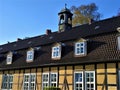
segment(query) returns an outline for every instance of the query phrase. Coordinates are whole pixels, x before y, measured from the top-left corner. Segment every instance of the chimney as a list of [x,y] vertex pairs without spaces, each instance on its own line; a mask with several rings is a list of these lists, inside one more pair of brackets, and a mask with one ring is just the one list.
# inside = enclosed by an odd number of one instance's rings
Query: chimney
[[46,35],[48,35],[52,33],[50,29],[47,29],[46,31]]
[[17,38],[17,41],[19,41],[23,39]]
[[87,19],[89,20],[89,24],[91,24],[95,22],[95,20],[93,19]]

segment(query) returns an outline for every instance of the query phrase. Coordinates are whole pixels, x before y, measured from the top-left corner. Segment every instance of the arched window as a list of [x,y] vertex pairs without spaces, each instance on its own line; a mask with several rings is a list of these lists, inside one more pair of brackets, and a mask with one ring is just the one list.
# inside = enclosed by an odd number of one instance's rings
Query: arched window
[[65,15],[61,15],[60,19],[60,23],[64,23],[64,19],[65,21],[64,16]]

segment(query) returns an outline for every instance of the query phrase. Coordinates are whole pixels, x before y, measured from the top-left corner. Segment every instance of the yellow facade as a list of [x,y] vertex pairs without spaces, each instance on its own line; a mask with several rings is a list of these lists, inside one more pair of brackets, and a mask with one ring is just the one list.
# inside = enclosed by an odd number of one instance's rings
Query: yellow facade
[[[65,88],[65,84],[67,87],[67,89],[72,90],[74,89],[74,72],[82,71],[80,72],[89,71],[95,71],[95,88],[98,90],[117,90],[117,83],[118,85],[117,78],[118,77],[117,74],[116,63],[108,63],[106,64],[102,63],[100,64],[96,64],[82,65],[66,66],[50,67],[39,68],[35,68],[20,70],[9,70],[2,72],[4,71],[0,71],[0,88],[2,84],[2,77],[3,73],[6,74],[13,74],[13,89],[11,90],[22,90],[24,77],[24,74],[29,73],[35,73],[36,75],[36,90],[42,90],[42,73],[55,72],[57,72],[59,74],[58,81],[58,87],[62,88],[60,89],[63,90]],[[65,78],[67,82],[68,83],[65,83]],[[120,64],[118,64],[118,67],[120,67]]]

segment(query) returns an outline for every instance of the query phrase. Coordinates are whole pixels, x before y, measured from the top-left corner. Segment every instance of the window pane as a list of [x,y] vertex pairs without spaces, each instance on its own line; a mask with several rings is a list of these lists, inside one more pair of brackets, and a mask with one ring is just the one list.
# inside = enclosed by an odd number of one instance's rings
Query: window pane
[[56,87],[57,87],[57,80],[58,76],[57,78],[57,73],[51,73],[50,76],[50,85]]
[[43,73],[42,80],[42,88],[49,86],[57,87],[57,80],[58,76],[57,78],[57,73]]
[[75,76],[75,81],[78,82],[82,82],[82,73],[76,73]]
[[49,86],[49,74],[48,73],[44,73],[42,76],[42,88]]
[[49,79],[48,78],[48,74],[44,74],[46,75],[43,75],[43,81],[47,82]]
[[35,87],[35,83],[31,83],[30,86],[30,90],[34,90]]
[[7,75],[3,75],[2,88],[3,89],[7,89]]
[[2,85],[2,89],[12,89],[13,81],[13,75],[12,75],[6,74],[8,75],[3,75]]
[[95,72],[93,71],[86,71],[85,74],[85,78],[86,82],[85,80],[86,86],[86,90],[95,90],[95,80],[94,75],[95,77]]
[[82,46],[81,48],[80,51],[81,49],[80,53],[84,53],[84,48]]
[[49,86],[48,83],[43,83],[43,88]]
[[76,46],[79,47],[80,46],[80,42],[79,44],[78,42]]
[[85,44],[81,43],[81,47],[82,46]]
[[74,84],[75,82],[74,86],[75,90],[83,90],[83,73],[81,72],[76,72],[74,78],[75,78],[74,82],[75,80]]
[[36,76],[35,74],[27,74],[25,75],[24,76],[24,87],[23,85],[24,90],[35,90],[35,86]]
[[35,77],[36,79],[35,75],[31,75],[31,82],[35,82]]

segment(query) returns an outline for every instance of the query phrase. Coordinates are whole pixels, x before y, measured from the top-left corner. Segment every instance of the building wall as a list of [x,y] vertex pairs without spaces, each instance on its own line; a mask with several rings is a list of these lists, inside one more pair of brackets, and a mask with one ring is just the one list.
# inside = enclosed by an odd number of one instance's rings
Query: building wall
[[[2,76],[3,72],[5,74],[14,74],[13,85],[13,89],[11,90],[22,90],[23,81],[24,75],[24,73],[36,73],[36,79],[37,77],[36,84],[36,90],[41,90],[42,86],[42,73],[47,72],[58,72],[58,84],[61,89],[64,90],[65,86],[66,88],[66,90],[74,90],[74,72],[77,71],[95,71],[95,83],[96,87],[95,85],[96,90],[118,90],[118,70],[120,67],[120,63],[101,63],[97,64],[81,65],[64,66],[52,67],[50,67],[36,68],[16,70],[4,71],[0,71],[0,88],[2,84]],[[66,79],[66,83],[65,81]]]

